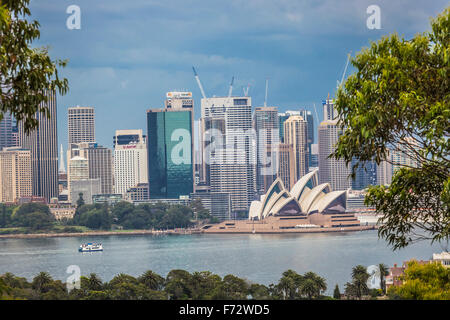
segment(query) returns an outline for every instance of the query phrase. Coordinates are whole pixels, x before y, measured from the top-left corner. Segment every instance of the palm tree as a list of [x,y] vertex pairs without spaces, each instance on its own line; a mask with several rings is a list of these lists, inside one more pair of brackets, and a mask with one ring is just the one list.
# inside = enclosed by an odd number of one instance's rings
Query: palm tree
[[142,275],[138,278],[138,281],[143,284],[149,288],[153,290],[161,290],[164,285],[164,278],[150,270],[148,270]]
[[323,292],[327,289],[327,287],[325,279],[316,274],[312,272],[308,272],[302,277],[306,280],[311,280],[314,285],[315,291],[313,295],[315,298],[319,298]]
[[385,278],[388,274],[389,276],[389,267],[382,263],[381,262],[378,266],[378,267],[380,274],[380,286],[384,294],[386,294],[386,283]]
[[103,285],[102,281],[95,273],[91,273],[89,276],[88,281],[88,289],[91,291],[101,291],[103,287]]
[[32,284],[32,288],[40,293],[41,293],[45,292],[46,288],[53,280],[49,273],[45,272],[41,272],[33,279]]
[[367,271],[366,267],[365,267],[361,265],[356,265],[352,270],[352,283],[355,289],[355,291],[357,298],[361,299],[362,296],[368,293],[369,288],[368,290],[367,281],[370,276]]

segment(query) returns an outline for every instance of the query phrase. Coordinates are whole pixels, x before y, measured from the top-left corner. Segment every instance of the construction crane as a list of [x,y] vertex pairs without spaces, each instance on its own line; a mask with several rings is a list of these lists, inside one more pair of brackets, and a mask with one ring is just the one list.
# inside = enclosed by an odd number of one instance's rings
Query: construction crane
[[265,94],[264,107],[267,107],[267,103],[268,87],[268,79],[266,79],[266,85]]
[[228,93],[228,98],[231,97],[232,93],[234,80],[234,76],[233,76],[231,81]]
[[245,98],[246,97],[248,96],[248,94],[250,86],[250,82],[247,87],[248,88],[243,88]]
[[203,88],[198,75],[194,67],[194,66],[192,67],[194,74],[195,78],[200,89],[202,95],[205,100],[206,98],[206,96]]
[[351,50],[350,52],[347,56],[347,60],[346,63],[341,79],[341,81],[337,81],[337,88],[339,88],[342,84],[344,80],[345,76],[348,66],[351,55]]

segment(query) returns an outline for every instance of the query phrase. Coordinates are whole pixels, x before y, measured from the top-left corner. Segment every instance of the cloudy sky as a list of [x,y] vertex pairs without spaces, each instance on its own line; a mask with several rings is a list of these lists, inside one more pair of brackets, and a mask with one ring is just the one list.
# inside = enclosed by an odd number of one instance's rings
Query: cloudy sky
[[[303,108],[314,111],[313,103],[322,118],[321,102],[328,94],[333,95],[337,80],[342,77],[347,55],[351,51],[353,56],[363,47],[385,35],[396,32],[410,39],[415,33],[429,30],[429,19],[441,12],[449,4],[446,0],[228,0],[31,0],[32,17],[41,23],[41,38],[35,45],[49,45],[52,58],[69,59],[69,64],[61,73],[69,80],[70,92],[58,100],[58,123],[59,143],[67,147],[67,108],[71,106],[94,106],[96,111],[96,136],[100,144],[111,147],[115,129],[146,129],[146,110],[150,108],[162,108],[166,91],[179,90],[192,90],[196,105],[196,119],[200,114],[200,93],[193,75],[192,66],[196,67],[207,95],[226,95],[231,78],[235,77],[234,95],[242,94],[243,88],[250,84],[250,94],[254,107],[264,104],[265,80],[269,79],[268,105],[278,106],[280,111]],[[81,8],[81,30],[70,30],[66,27],[67,9],[72,4]],[[366,25],[368,6],[376,4],[381,8],[381,29],[369,29]],[[347,74],[353,71],[349,68]]]

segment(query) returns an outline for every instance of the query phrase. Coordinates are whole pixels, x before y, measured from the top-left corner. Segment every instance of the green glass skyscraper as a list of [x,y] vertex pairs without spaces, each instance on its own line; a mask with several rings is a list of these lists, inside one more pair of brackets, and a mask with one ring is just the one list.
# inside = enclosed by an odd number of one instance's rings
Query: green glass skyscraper
[[181,196],[189,196],[193,191],[194,180],[193,169],[193,141],[192,137],[193,127],[193,113],[191,108],[181,109],[174,109],[155,109],[147,110],[148,148],[149,199],[177,199]]

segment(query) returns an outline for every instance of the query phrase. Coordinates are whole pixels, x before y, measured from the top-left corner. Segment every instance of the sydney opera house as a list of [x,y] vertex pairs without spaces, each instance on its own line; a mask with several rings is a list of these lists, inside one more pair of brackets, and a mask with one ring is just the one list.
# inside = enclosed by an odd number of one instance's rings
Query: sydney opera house
[[280,179],[276,179],[272,184],[265,195],[262,195],[260,200],[251,202],[248,220],[226,221],[211,227],[204,231],[209,232],[302,232],[309,230],[326,230],[337,229],[342,230],[361,229],[360,222],[353,214],[346,213],[346,203],[347,191],[332,191],[329,183],[318,184],[318,169],[309,173],[298,180],[290,191],[286,189]]

